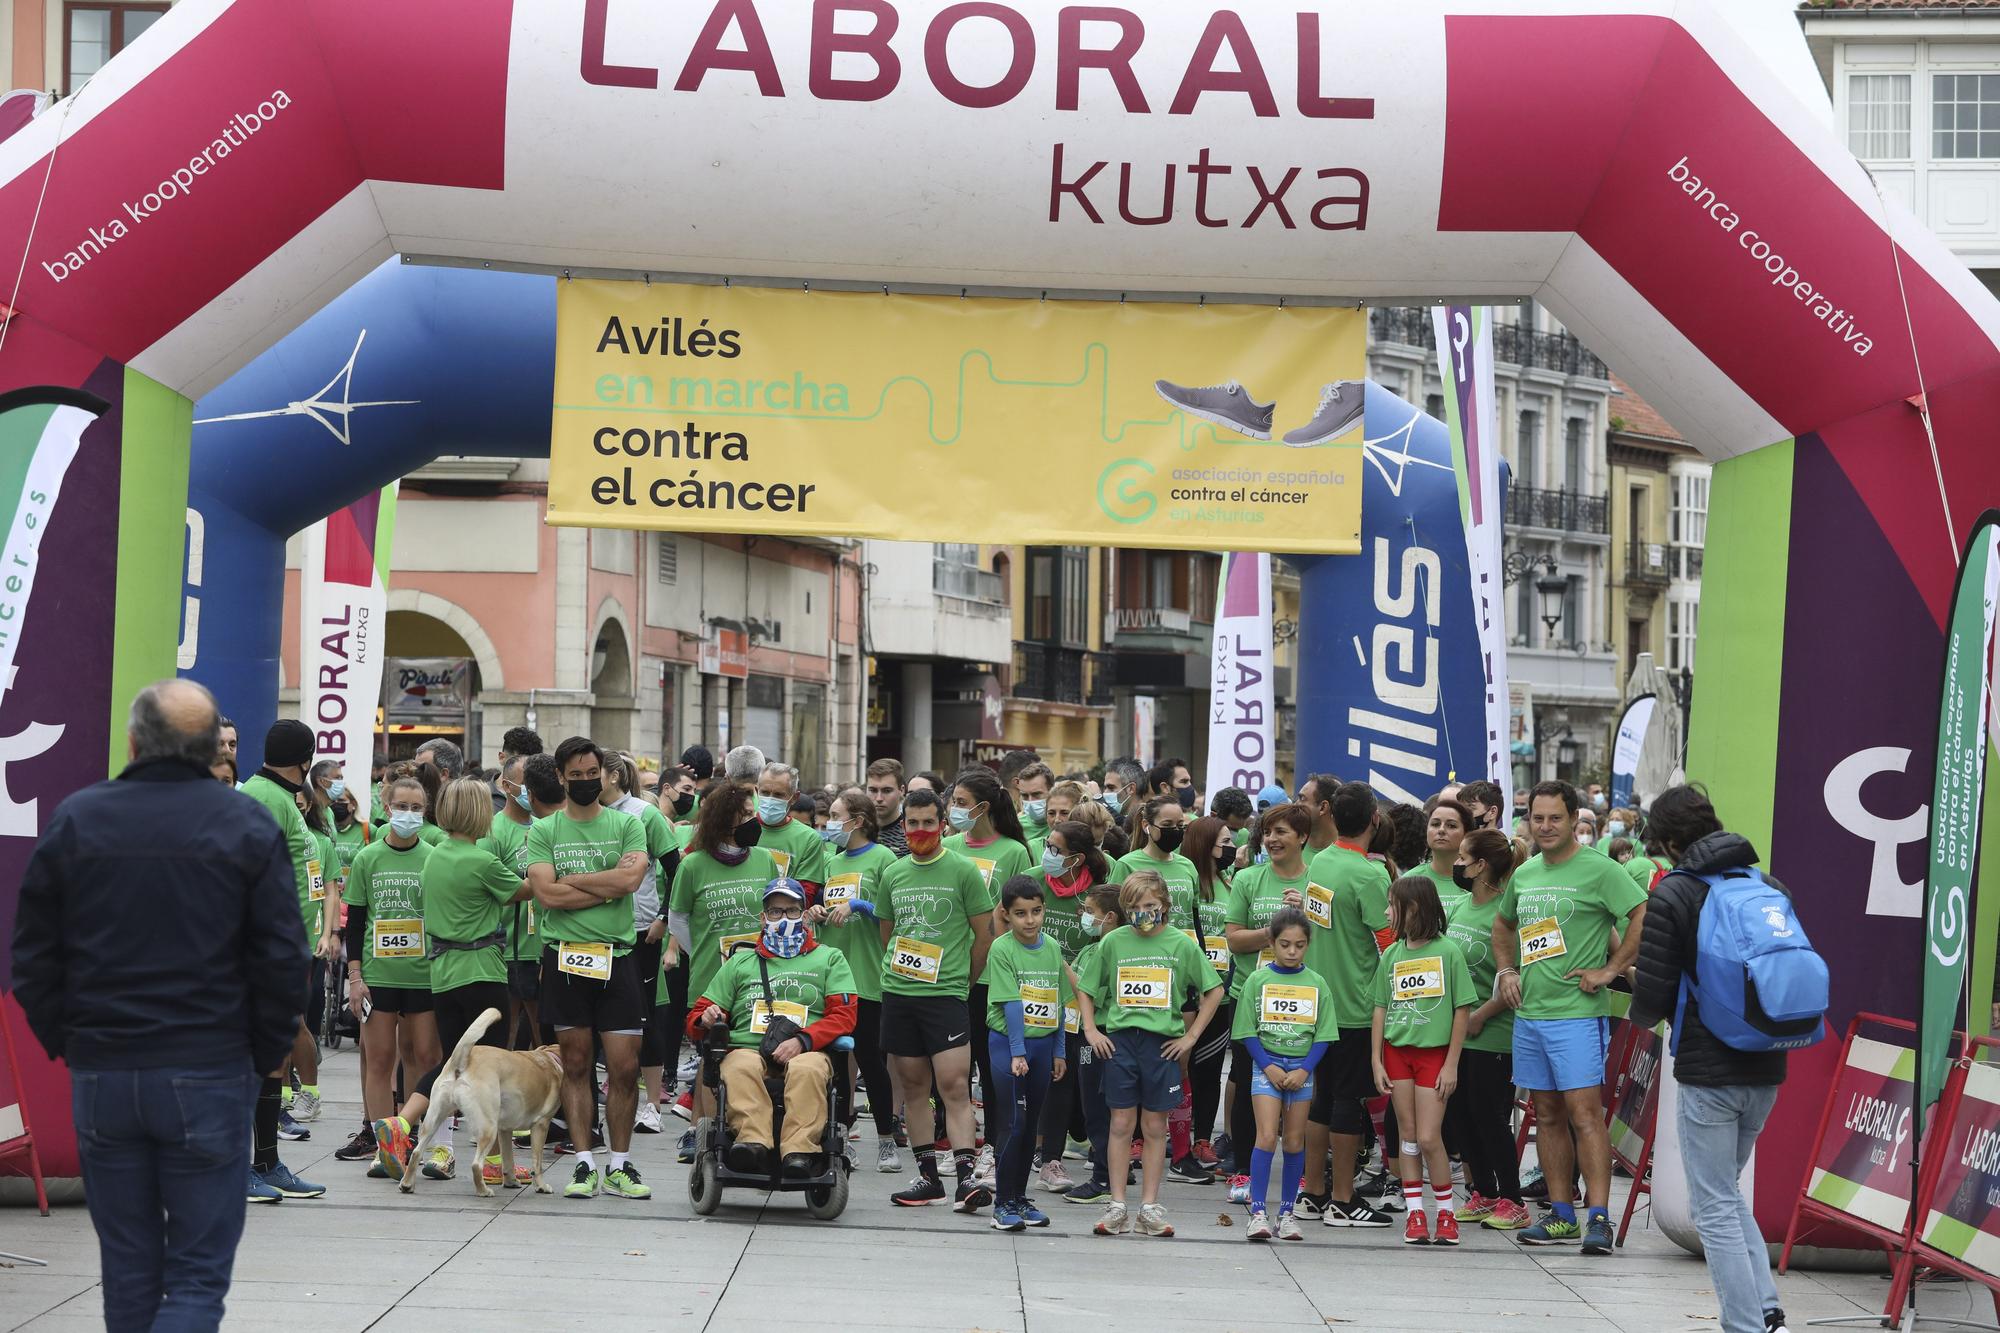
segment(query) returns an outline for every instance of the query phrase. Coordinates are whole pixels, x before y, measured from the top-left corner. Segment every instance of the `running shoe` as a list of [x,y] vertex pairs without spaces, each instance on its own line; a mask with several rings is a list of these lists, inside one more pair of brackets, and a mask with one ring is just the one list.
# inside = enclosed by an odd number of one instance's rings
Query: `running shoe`
[[1483,1219],[1483,1225],[1487,1228],[1504,1231],[1522,1230],[1530,1226],[1532,1220],[1524,1205],[1507,1199],[1500,1199],[1492,1202],[1490,1215]]
[[1764,1312],[1764,1318],[1766,1333],[1789,1333],[1786,1316],[1782,1308],[1774,1308]]
[[268,1183],[256,1167],[250,1166],[245,1200],[249,1203],[282,1203],[286,1196],[274,1186]]
[[1356,1199],[1365,1201],[1382,1212],[1401,1212],[1405,1210],[1406,1204],[1401,1183],[1390,1179],[1376,1193],[1364,1192],[1357,1188]]
[[1049,1227],[1051,1218],[1026,1197],[1015,1201],[1014,1208],[1028,1226],[1032,1228]]
[[270,1169],[262,1173],[265,1184],[278,1189],[286,1198],[317,1198],[325,1195],[326,1187],[302,1179],[282,1162],[278,1162]]
[[358,1161],[373,1157],[376,1150],[376,1144],[372,1128],[365,1125],[344,1145],[334,1151],[334,1158],[341,1161]]
[[1053,1160],[1042,1163],[1039,1174],[1039,1187],[1045,1191],[1056,1193],[1066,1193],[1074,1187],[1075,1183],[1060,1160]]
[[1603,1213],[1591,1213],[1585,1225],[1582,1243],[1582,1253],[1589,1255],[1610,1255],[1613,1250],[1613,1234],[1607,1216]]
[[1276,403],[1256,403],[1238,381],[1231,380],[1219,385],[1191,387],[1183,386],[1162,379],[1155,382],[1156,393],[1167,403],[1189,416],[1213,422],[1252,439],[1267,440],[1271,437]]
[[1491,1216],[1496,1202],[1474,1191],[1467,1198],[1464,1206],[1456,1210],[1456,1216],[1468,1222],[1477,1222]]
[[295,1093],[289,1112],[295,1121],[306,1122],[315,1121],[320,1117],[322,1109],[322,1099],[315,1093],[301,1089]]
[[1169,1179],[1177,1182],[1204,1185],[1213,1183],[1213,1173],[1206,1169],[1191,1156],[1185,1156],[1171,1164],[1167,1173]]
[[563,1193],[564,1197],[584,1199],[595,1197],[600,1191],[602,1183],[600,1173],[578,1161],[571,1182],[565,1187]]
[[1439,1216],[1432,1243],[1441,1246],[1456,1246],[1461,1242],[1456,1216],[1451,1211],[1441,1211]]
[[907,1187],[890,1195],[892,1203],[901,1206],[924,1206],[944,1201],[947,1196],[941,1179],[933,1175],[921,1172]]
[[434,1145],[422,1167],[422,1174],[427,1178],[437,1180],[449,1180],[455,1176],[455,1155],[452,1149],[441,1145]]
[[953,1201],[953,1210],[970,1214],[993,1203],[993,1188],[975,1178],[969,1178],[958,1182]]
[[1220,1159],[1210,1141],[1206,1139],[1199,1139],[1194,1142],[1191,1155],[1198,1163],[1212,1172],[1220,1166]]
[[1134,1227],[1137,1234],[1154,1237],[1171,1238],[1175,1233],[1173,1226],[1168,1221],[1162,1206],[1157,1203],[1141,1204]]
[[1521,1231],[1518,1238],[1521,1244],[1532,1246],[1542,1246],[1577,1243],[1581,1237],[1582,1231],[1577,1222],[1564,1220],[1552,1213],[1540,1222]]
[[1135,1136],[1130,1145],[1130,1152],[1129,1161],[1132,1166],[1141,1166],[1143,1154],[1143,1140]]
[[1312,420],[1287,433],[1282,439],[1285,444],[1295,447],[1306,447],[1326,442],[1347,432],[1360,423],[1364,409],[1364,385],[1362,381],[1344,380],[1324,385]]
[[1026,1222],[1015,1210],[1015,1205],[1011,1202],[998,1202],[994,1205],[990,1220],[991,1228],[998,1231],[1017,1232],[1025,1230]]
[[995,1151],[990,1143],[979,1149],[972,1175],[973,1182],[991,1192],[996,1186],[996,1164]]
[[1069,1138],[1065,1141],[1064,1159],[1069,1160],[1089,1161],[1091,1156],[1091,1145],[1086,1141]]
[[877,1168],[878,1172],[887,1174],[898,1173],[903,1169],[899,1152],[892,1135],[878,1138],[878,1151]]
[[649,1100],[641,1100],[635,1115],[634,1128],[636,1132],[651,1134],[660,1134],[663,1128],[658,1106]]
[[[481,1164],[482,1180],[489,1186],[503,1184],[505,1180],[503,1164],[497,1154],[489,1157]],[[514,1169],[514,1181],[517,1186],[532,1185],[533,1173],[527,1165],[517,1163]]]
[[391,1171],[378,1160],[370,1161],[366,1174],[367,1178],[382,1179],[400,1178],[391,1176]]
[[692,1164],[695,1157],[695,1131],[691,1127],[681,1135],[677,1144],[676,1159],[679,1164]]
[[1548,1195],[1547,1183],[1540,1168],[1536,1166],[1521,1176],[1521,1192],[1524,1200],[1546,1199]]
[[1431,1241],[1423,1210],[1413,1209],[1408,1212],[1403,1239],[1404,1244],[1415,1245],[1429,1245]]
[[407,1121],[400,1115],[373,1122],[372,1133],[377,1145],[376,1160],[391,1176],[400,1177],[407,1164],[414,1144]]
[[1125,1204],[1114,1200],[1108,1203],[1103,1214],[1093,1227],[1093,1233],[1102,1236],[1116,1236],[1128,1233],[1131,1229],[1131,1221]]
[[1274,1229],[1265,1209],[1257,1208],[1252,1211],[1246,1232],[1246,1240],[1254,1242],[1271,1240],[1274,1234]]
[[652,1196],[652,1188],[643,1182],[636,1164],[629,1161],[621,1165],[613,1167],[605,1173],[602,1185],[603,1192],[612,1196],[630,1199],[646,1199]]
[[[1331,1193],[1312,1194],[1301,1189],[1296,1197],[1295,1210],[1303,1219],[1322,1218],[1332,1206]],[[1245,1180],[1246,1190],[1248,1182],[1246,1176]]]
[[277,1133],[279,1139],[286,1141],[305,1141],[310,1139],[310,1132],[296,1121],[287,1113],[281,1111]]
[[1231,1203],[1246,1204],[1250,1201],[1250,1178],[1246,1175],[1232,1175],[1228,1182],[1228,1198]]
[[1331,1227],[1360,1228],[1386,1228],[1393,1225],[1393,1219],[1386,1214],[1370,1206],[1358,1197],[1350,1202],[1328,1201],[1321,1219],[1324,1225]]
[[692,1084],[698,1073],[700,1058],[698,1052],[690,1051],[683,1054],[676,1069],[676,1081],[683,1086]]
[[1294,1212],[1282,1212],[1277,1227],[1277,1238],[1281,1241],[1303,1241],[1303,1230]]
[[694,1117],[693,1110],[693,1100],[691,1090],[683,1090],[671,1105],[671,1112],[686,1121],[692,1121]]
[[1093,1205],[1107,1202],[1110,1198],[1108,1185],[1092,1179],[1086,1179],[1073,1187],[1063,1195],[1065,1202],[1076,1204]]

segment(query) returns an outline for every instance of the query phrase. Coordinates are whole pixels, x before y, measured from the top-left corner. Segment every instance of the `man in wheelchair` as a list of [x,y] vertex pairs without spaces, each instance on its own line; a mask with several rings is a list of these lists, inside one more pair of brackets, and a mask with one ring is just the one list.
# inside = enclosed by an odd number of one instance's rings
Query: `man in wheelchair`
[[[819,1177],[829,1166],[824,1150],[832,1065],[827,1049],[854,1030],[857,1016],[857,991],[845,954],[814,939],[805,921],[806,890],[794,879],[772,879],[764,894],[761,937],[753,949],[739,944],[712,979],[688,1018],[688,1034],[699,1041],[726,1024],[728,1049],[720,1065],[725,1118],[731,1141],[723,1160],[733,1173],[768,1174],[772,1152],[781,1149],[780,1173],[792,1179]],[[774,1143],[774,1107],[766,1075],[774,1079],[782,1071],[783,1143]]]

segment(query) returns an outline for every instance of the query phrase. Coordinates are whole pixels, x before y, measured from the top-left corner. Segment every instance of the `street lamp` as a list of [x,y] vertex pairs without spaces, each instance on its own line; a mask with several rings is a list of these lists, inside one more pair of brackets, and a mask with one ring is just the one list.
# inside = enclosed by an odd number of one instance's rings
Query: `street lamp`
[[1549,572],[1537,579],[1535,584],[1540,603],[1541,612],[1540,617],[1551,639],[1564,616],[1564,608],[1569,589],[1569,581],[1554,572],[1554,564],[1551,559],[1548,568]]

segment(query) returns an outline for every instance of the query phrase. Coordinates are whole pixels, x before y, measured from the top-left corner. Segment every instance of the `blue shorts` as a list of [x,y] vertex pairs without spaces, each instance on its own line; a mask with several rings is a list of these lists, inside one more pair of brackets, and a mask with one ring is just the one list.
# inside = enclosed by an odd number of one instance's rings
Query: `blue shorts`
[[[1275,1098],[1285,1105],[1301,1102],[1310,1103],[1314,1093],[1316,1078],[1309,1075],[1303,1086],[1296,1090],[1278,1090],[1271,1085],[1264,1071],[1265,1065],[1257,1065],[1252,1072],[1251,1091],[1253,1097]],[[1303,1066],[1303,1059],[1295,1057],[1273,1057],[1268,1063],[1284,1070],[1294,1070]]]
[[1101,1085],[1105,1106],[1114,1109],[1140,1108],[1147,1111],[1168,1112],[1178,1108],[1182,1095],[1181,1071],[1177,1063],[1161,1054],[1168,1039],[1159,1034],[1137,1029],[1125,1029],[1108,1034],[1114,1043],[1116,1053],[1102,1066]]
[[1514,1024],[1513,1043],[1514,1080],[1519,1087],[1540,1091],[1568,1091],[1601,1086],[1604,1082],[1608,1045],[1608,1021],[1601,1017],[1534,1020],[1517,1016]]

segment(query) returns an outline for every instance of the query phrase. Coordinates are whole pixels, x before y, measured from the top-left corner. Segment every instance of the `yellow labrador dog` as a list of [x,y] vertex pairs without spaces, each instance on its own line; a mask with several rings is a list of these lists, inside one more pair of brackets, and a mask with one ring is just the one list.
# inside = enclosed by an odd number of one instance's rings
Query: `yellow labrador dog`
[[421,1161],[441,1129],[456,1112],[473,1140],[472,1177],[477,1196],[488,1197],[493,1193],[484,1178],[484,1162],[497,1149],[502,1161],[502,1183],[516,1189],[513,1129],[529,1129],[534,1188],[541,1193],[553,1192],[543,1178],[543,1151],[550,1120],[561,1105],[562,1063],[558,1046],[545,1046],[522,1052],[477,1045],[484,1032],[502,1017],[496,1008],[488,1008],[473,1022],[447,1058],[434,1085],[418,1145],[412,1152],[399,1189],[412,1192]]

